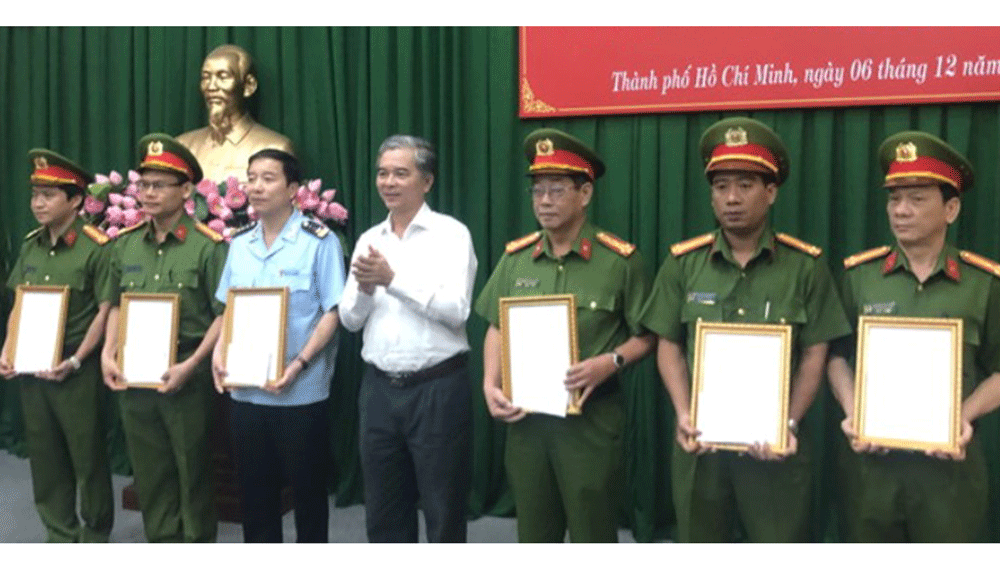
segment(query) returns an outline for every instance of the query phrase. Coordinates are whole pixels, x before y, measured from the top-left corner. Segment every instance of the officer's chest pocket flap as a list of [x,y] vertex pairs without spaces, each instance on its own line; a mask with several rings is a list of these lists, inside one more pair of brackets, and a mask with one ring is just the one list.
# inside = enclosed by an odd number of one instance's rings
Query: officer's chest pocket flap
[[289,292],[304,291],[308,291],[311,286],[311,276],[309,271],[301,270],[283,270],[280,275],[280,279],[283,285],[288,286]]
[[68,286],[71,290],[84,291],[87,281],[87,274],[85,270],[81,269],[76,269],[52,275],[49,281],[45,282],[46,284],[59,286],[63,285]]
[[583,293],[576,295],[576,304],[578,311],[593,311],[612,312],[617,309],[617,296],[613,295],[592,295]]
[[681,313],[681,319],[684,324],[694,324],[699,320],[706,322],[717,322],[722,321],[722,310],[720,305],[716,303],[712,303],[696,301],[688,301],[683,305]]
[[181,270],[172,273],[170,280],[173,289],[181,290],[186,289],[196,289],[199,285],[199,277],[197,272],[192,270]]
[[794,300],[783,303],[779,303],[775,305],[773,311],[766,311],[768,304],[764,303],[766,321],[774,323],[802,325],[806,324],[808,317],[803,302],[799,300]]

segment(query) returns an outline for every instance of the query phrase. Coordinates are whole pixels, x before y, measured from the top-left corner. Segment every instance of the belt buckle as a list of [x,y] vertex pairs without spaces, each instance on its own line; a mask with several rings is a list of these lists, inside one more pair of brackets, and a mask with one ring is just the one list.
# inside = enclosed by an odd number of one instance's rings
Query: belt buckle
[[405,387],[413,372],[405,371],[399,372],[386,372],[389,377],[390,385],[397,387]]

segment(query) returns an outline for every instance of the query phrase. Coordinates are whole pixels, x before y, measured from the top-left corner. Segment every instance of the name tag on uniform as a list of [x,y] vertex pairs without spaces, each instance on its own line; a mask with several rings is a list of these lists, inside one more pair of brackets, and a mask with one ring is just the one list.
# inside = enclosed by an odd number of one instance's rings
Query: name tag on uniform
[[279,270],[279,275],[284,276],[286,276],[299,275],[300,271],[297,269],[283,269]]
[[894,313],[896,309],[896,302],[892,301],[893,302],[875,303],[864,304],[862,307],[863,314],[885,315]]
[[706,305],[715,305],[717,300],[717,293],[695,292],[689,292],[686,300],[689,302]]
[[527,278],[518,278],[515,282],[515,287],[520,288],[533,288],[539,285],[539,279]]
[[142,271],[142,265],[138,264],[132,265],[125,265],[123,268],[123,273],[137,273]]

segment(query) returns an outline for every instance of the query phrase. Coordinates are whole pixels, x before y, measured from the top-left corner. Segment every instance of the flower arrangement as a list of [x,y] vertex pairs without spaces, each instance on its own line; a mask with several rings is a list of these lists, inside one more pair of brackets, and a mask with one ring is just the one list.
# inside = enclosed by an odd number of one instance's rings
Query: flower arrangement
[[[128,183],[119,172],[113,171],[107,175],[95,174],[95,182],[88,186],[88,192],[81,213],[87,220],[101,228],[112,238],[116,237],[121,229],[137,224],[147,218],[138,202],[139,191],[136,184],[140,178],[137,172],[129,170],[127,175]],[[196,185],[195,192],[185,203],[185,210],[187,214],[204,223],[229,240],[237,230],[256,220],[258,216],[249,202],[246,184],[231,176],[223,182],[217,183],[210,179],[204,179]],[[337,189],[322,190],[322,179],[313,179],[304,182],[295,195],[294,204],[306,215],[325,224],[341,236],[349,218],[348,210],[340,203],[334,201]]]

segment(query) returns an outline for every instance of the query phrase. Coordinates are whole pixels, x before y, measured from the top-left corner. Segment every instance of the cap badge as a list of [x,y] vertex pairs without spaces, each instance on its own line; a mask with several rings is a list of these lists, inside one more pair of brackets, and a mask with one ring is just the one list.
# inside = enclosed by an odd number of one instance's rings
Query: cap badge
[[147,150],[148,155],[155,156],[161,155],[163,152],[163,146],[162,142],[158,141],[154,141],[149,144]]
[[725,145],[731,147],[740,146],[748,144],[747,132],[741,127],[737,127],[728,129],[725,135]]
[[905,143],[900,143],[896,149],[896,162],[912,162],[916,161],[918,156],[916,145],[912,142]]
[[34,165],[36,169],[40,170],[49,168],[48,167],[47,159],[43,156],[39,156],[34,159]]
[[554,154],[554,149],[552,141],[547,138],[537,141],[536,146],[536,156],[550,156]]

